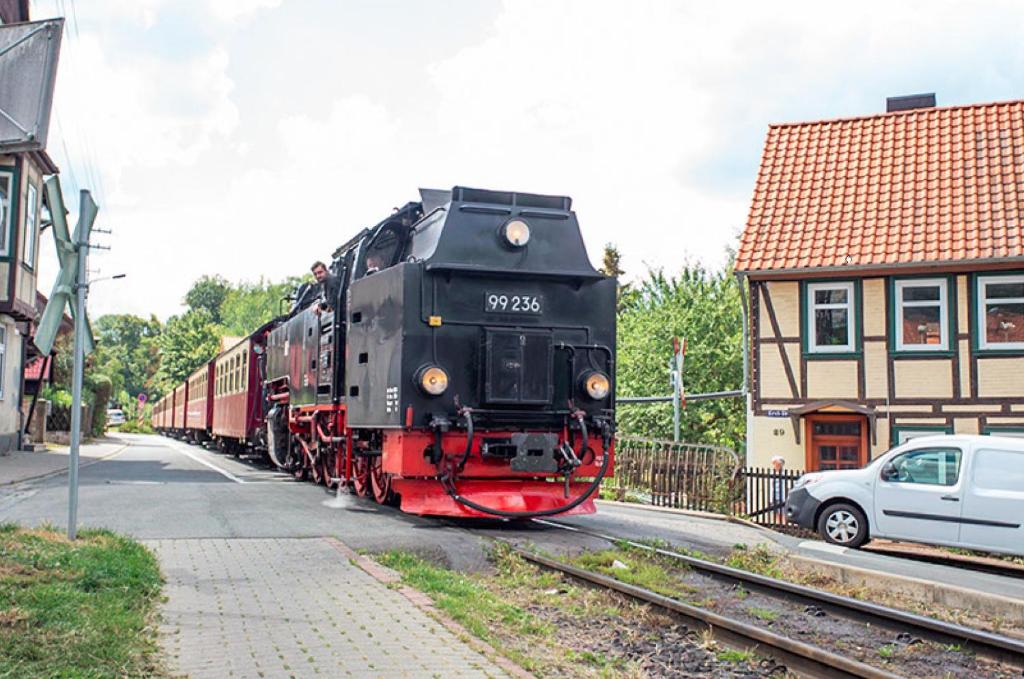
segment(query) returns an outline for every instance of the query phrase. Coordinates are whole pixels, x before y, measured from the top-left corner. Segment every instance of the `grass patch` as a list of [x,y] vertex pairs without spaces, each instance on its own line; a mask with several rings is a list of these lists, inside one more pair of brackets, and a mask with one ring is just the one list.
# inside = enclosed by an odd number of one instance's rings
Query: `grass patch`
[[[663,561],[668,557],[661,557],[633,548],[613,549],[583,553],[573,558],[571,562],[579,567],[607,575],[626,583],[638,586],[668,597],[680,598],[693,593],[695,588],[680,582],[678,578],[669,571]],[[670,562],[666,564],[679,569],[678,562]]]
[[779,557],[763,545],[757,545],[752,549],[742,546],[736,546],[725,562],[730,567],[779,579],[783,578],[783,573],[779,563]]
[[768,609],[756,607],[749,607],[747,610],[752,616],[762,621],[771,622],[776,620],[779,616],[778,612]]
[[738,664],[743,663],[751,663],[755,658],[754,654],[750,651],[743,651],[731,649],[720,650],[716,655],[720,661]]
[[83,530],[76,542],[69,542],[62,534],[46,528],[26,529],[8,524],[0,526],[0,677],[53,677],[82,678],[160,676],[155,632],[151,624],[163,583],[155,556],[140,544],[107,531]]

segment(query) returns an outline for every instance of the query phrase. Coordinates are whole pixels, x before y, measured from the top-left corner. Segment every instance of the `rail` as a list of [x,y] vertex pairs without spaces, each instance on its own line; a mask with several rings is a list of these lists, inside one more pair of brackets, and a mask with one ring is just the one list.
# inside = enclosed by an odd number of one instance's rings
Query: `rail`
[[675,560],[694,570],[716,578],[730,580],[772,596],[822,607],[846,618],[868,622],[874,625],[900,632],[908,632],[921,638],[944,644],[961,645],[980,656],[1024,669],[1024,641],[998,634],[924,616],[746,571],[624,538],[548,520],[535,520],[536,523],[628,546]]

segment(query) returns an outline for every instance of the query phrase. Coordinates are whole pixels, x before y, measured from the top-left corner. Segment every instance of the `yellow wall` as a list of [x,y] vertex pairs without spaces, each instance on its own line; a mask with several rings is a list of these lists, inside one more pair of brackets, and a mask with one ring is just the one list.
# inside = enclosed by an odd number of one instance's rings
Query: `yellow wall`
[[761,416],[752,417],[752,430],[750,438],[751,451],[748,455],[748,465],[756,467],[769,467],[771,458],[777,455],[781,456],[786,460],[785,467],[789,469],[802,470],[805,466],[805,451],[802,432],[801,433],[801,443],[796,443],[791,419],[787,417],[777,418]]
[[[769,292],[781,333],[785,337],[798,337],[800,333],[800,288],[798,282],[769,282],[766,286]],[[761,322],[761,337],[773,337],[773,330],[762,296]]]
[[886,279],[865,279],[862,284],[863,298],[863,314],[864,336],[884,336],[887,331],[887,323],[885,309]]
[[979,357],[978,362],[978,396],[983,397],[1019,397],[1024,394],[1024,358],[1011,358],[1007,357],[993,358]]
[[857,370],[858,360],[812,360],[807,362],[807,395],[810,400],[823,399],[835,399],[856,400],[858,396],[857,383]]
[[898,398],[952,398],[952,360],[913,360],[903,359],[894,362],[895,392]]
[[[792,398],[793,394],[785,370],[781,354],[777,345],[771,344],[762,344],[760,350],[760,375],[761,393],[763,399],[779,398]],[[788,343],[785,347],[798,389],[800,382],[800,346]]]

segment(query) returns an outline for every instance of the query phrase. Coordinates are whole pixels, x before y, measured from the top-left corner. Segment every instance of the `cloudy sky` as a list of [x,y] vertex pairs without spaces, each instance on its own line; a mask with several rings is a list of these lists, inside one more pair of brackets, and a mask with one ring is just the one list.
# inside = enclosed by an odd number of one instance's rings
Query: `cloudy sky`
[[[90,299],[91,313],[177,314],[191,281],[206,273],[234,280],[278,279],[301,272],[355,232],[415,197],[417,187],[472,186],[572,195],[592,260],[598,263],[604,242],[618,244],[630,276],[658,266],[670,271],[691,260],[720,266],[742,227],[768,123],[879,113],[887,96],[934,90],[941,106],[1024,97],[1024,3],[1008,2],[669,2],[570,0],[33,0],[33,18],[68,16],[48,150],[61,167],[66,196],[88,186],[97,194],[111,252],[97,253],[91,264],[103,276],[126,272],[127,280],[96,284]],[[46,239],[40,286],[47,293],[55,268],[53,245]]]

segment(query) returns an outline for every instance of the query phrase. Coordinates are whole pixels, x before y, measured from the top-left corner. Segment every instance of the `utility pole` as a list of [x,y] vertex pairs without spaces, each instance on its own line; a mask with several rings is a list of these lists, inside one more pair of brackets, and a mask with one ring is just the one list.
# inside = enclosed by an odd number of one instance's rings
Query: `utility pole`
[[[77,535],[77,519],[79,480],[79,458],[81,437],[82,393],[85,351],[84,351],[86,327],[85,320],[86,296],[88,291],[87,268],[89,229],[76,229],[78,240],[74,245],[78,254],[76,282],[74,287],[76,294],[76,305],[74,337],[74,351],[72,397],[72,417],[70,439],[69,480],[68,539],[74,541]],[[82,191],[82,205],[87,200],[88,192]]]

